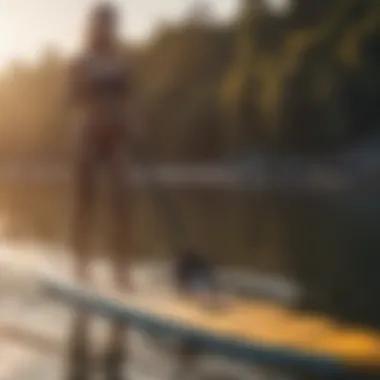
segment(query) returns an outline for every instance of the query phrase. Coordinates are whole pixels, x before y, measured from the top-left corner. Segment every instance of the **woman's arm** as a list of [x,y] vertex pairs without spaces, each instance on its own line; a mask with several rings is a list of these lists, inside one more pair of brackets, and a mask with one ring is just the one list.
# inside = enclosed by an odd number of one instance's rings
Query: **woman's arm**
[[83,110],[84,94],[84,69],[83,60],[79,59],[75,59],[67,64],[65,75],[62,92],[62,118],[65,129],[69,137],[69,140],[77,141],[80,137],[85,115]]

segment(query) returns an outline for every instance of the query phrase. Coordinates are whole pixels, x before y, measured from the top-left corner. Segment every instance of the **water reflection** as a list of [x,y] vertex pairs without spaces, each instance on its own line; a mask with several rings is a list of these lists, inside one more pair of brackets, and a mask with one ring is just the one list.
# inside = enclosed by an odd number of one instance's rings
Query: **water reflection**
[[[380,247],[380,235],[378,229],[380,218],[380,201],[375,192],[370,193],[340,194],[327,196],[286,194],[281,196],[267,193],[255,193],[251,191],[199,190],[171,191],[171,195],[196,244],[211,258],[221,265],[243,266],[273,273],[279,273],[293,276],[303,284],[307,290],[303,306],[328,312],[356,321],[380,325],[380,287],[377,280],[376,270],[380,263],[377,253]],[[63,243],[68,241],[71,212],[71,186],[54,183],[30,183],[1,185],[0,194],[0,212],[7,220],[7,236],[17,239],[33,239],[48,243]],[[170,234],[163,218],[147,191],[139,188],[135,191],[133,201],[133,224],[131,228],[131,251],[136,257],[150,259],[165,257],[169,249]],[[100,253],[107,250],[108,223],[106,187],[98,194],[101,200],[96,223],[97,233],[94,237],[94,246]]]
[[[298,280],[307,291],[299,307],[315,309],[349,321],[363,323],[380,327],[380,284],[378,280],[380,237],[378,230],[380,223],[380,200],[375,192],[369,193],[343,194],[331,196],[301,195],[278,195],[249,192],[218,191],[210,190],[171,191],[171,195],[188,227],[194,240],[210,257],[220,264],[258,269],[265,272],[286,274]],[[38,242],[60,244],[68,241],[71,212],[71,191],[69,185],[56,184],[20,183],[0,186],[0,211],[6,221],[5,232],[7,237],[17,241],[33,239]],[[134,196],[131,252],[137,257],[151,260],[167,256],[170,236],[163,220],[147,192],[136,189]],[[98,233],[94,240],[94,247],[101,253],[106,251],[107,241],[100,237],[107,236],[108,218],[104,190],[100,195],[101,200],[96,223]]]
[[[42,274],[61,278],[70,275],[70,258],[64,250],[51,247],[34,246],[30,244],[22,246],[11,244],[8,250],[4,245],[0,251],[0,268],[2,287],[7,290],[0,294],[0,339],[2,354],[8,360],[0,363],[1,379],[17,380],[60,379],[65,366],[64,355],[72,312],[68,309],[59,307],[45,298],[38,287],[38,281]],[[162,345],[153,344],[150,336],[136,330],[129,335],[129,342],[131,349],[130,362],[126,369],[131,379],[142,380],[172,379],[178,367],[176,352],[177,342],[168,338]],[[253,368],[227,359],[209,355],[201,355],[196,362],[190,378],[200,379],[282,380],[289,379],[279,371],[259,367]],[[170,291],[170,281],[165,273],[168,267],[164,264],[159,266],[155,263],[145,263],[134,267],[132,271],[133,282],[139,291],[145,291],[154,288],[157,292],[157,283],[160,283],[160,292]],[[101,356],[108,328],[104,321],[95,319],[93,326],[93,345],[95,357]],[[97,285],[104,284],[110,280],[109,268],[104,261],[98,259],[93,263],[93,280]],[[54,252],[55,256],[50,255]]]

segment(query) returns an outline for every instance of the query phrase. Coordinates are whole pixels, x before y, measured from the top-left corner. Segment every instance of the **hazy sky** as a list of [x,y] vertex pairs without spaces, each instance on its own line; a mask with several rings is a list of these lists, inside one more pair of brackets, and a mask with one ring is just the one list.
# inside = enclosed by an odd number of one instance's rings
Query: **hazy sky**
[[[83,25],[83,18],[86,14],[87,9],[93,4],[99,2],[95,0],[0,0],[0,67],[13,58],[33,58],[38,50],[47,45],[51,44],[58,45],[66,50],[73,48],[78,41]],[[125,20],[123,32],[134,38],[142,38],[149,34],[152,29],[161,20],[177,20],[183,13],[192,4],[193,0],[114,0],[123,11]],[[216,12],[223,17],[227,17],[232,14],[239,0],[209,0]]]

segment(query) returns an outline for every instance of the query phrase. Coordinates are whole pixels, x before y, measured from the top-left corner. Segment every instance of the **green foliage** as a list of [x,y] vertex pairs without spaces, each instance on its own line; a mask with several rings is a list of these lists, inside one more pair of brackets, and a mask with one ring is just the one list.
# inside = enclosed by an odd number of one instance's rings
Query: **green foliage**
[[[293,12],[283,16],[272,14],[261,7],[246,6],[232,25],[219,27],[210,16],[195,13],[181,26],[163,26],[146,45],[136,48],[139,64],[138,76],[152,148],[160,158],[194,160],[220,157],[258,146],[269,149],[315,151],[338,148],[379,126],[379,112],[377,105],[379,99],[378,48],[380,21],[380,3],[376,1],[348,0],[303,0],[294,2]],[[41,56],[37,65],[31,66],[15,62],[3,72],[0,83],[0,122],[3,137],[0,144],[2,154],[57,155],[68,158],[72,139],[62,111],[62,89],[65,61],[51,49]]]
[[[241,20],[241,30],[238,42],[240,49],[226,79],[231,96],[223,96],[229,104],[228,110],[240,110],[236,103],[248,102],[242,98],[242,94],[249,98],[249,103],[257,105],[251,111],[259,113],[259,117],[252,115],[255,122],[250,125],[251,129],[261,129],[262,143],[271,145],[279,149],[302,150],[319,150],[339,146],[357,137],[363,128],[362,123],[350,123],[354,113],[363,113],[364,104],[359,104],[354,108],[346,106],[351,100],[352,93],[348,93],[344,90],[358,80],[358,75],[364,84],[366,79],[375,76],[375,65],[364,73],[362,68],[379,58],[369,57],[363,49],[369,39],[378,39],[380,31],[380,3],[375,1],[344,0],[324,1],[305,0],[295,2],[295,9],[285,20],[256,7],[247,9]],[[373,129],[378,124],[379,112],[372,112],[370,124]],[[379,100],[379,92],[374,90],[371,94],[372,103]],[[361,96],[365,96],[367,89],[363,88]],[[236,121],[239,115],[235,114]]]

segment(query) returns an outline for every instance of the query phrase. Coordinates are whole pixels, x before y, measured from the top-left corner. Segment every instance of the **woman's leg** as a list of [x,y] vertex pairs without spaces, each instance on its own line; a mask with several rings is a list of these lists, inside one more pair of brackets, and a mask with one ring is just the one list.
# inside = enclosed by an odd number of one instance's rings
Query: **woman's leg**
[[[80,153],[80,158],[75,169],[76,173],[74,179],[74,210],[73,231],[74,276],[76,281],[83,285],[87,283],[89,279],[89,270],[91,258],[90,245],[92,219],[93,215],[95,169],[96,161],[96,157],[89,151],[82,150]],[[88,378],[89,374],[89,349],[88,345],[89,331],[89,317],[84,312],[78,311],[74,317],[72,329],[72,336],[70,341],[68,370],[69,369],[68,380],[82,380]]]
[[[112,216],[111,256],[110,258],[113,269],[114,283],[116,289],[121,292],[128,290],[130,286],[128,273],[129,267],[129,257],[128,248],[129,238],[128,234],[129,230],[128,200],[129,191],[127,183],[127,166],[124,151],[120,149],[111,156],[109,161],[110,189],[110,196]],[[108,380],[120,380],[122,377],[122,365],[126,354],[124,345],[125,341],[125,325],[115,324],[112,328],[108,350],[106,368]]]

